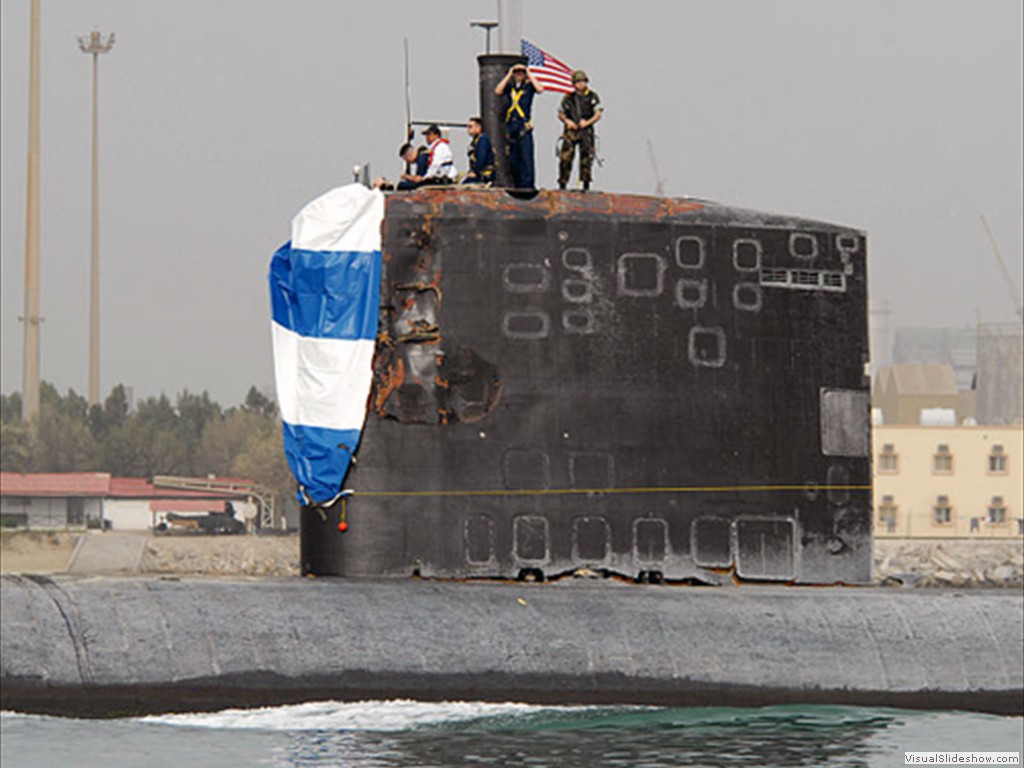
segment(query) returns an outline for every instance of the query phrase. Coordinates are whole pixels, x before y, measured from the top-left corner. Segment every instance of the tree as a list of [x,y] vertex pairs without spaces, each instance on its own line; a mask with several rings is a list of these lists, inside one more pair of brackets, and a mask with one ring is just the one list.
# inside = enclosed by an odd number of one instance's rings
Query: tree
[[22,420],[22,399],[20,393],[14,392],[9,395],[0,395],[0,422],[5,424],[18,422]]
[[29,426],[24,421],[10,421],[2,420],[0,424],[0,471],[13,472],[27,472],[31,470],[32,462],[32,450]]
[[102,406],[95,405],[90,408],[89,415],[89,424],[93,435],[97,440],[102,441],[110,431],[122,425],[127,419],[129,415],[129,404],[126,389],[123,384],[118,384],[111,391]]
[[31,470],[39,472],[67,472],[97,470],[103,464],[97,444],[88,427],[87,420],[88,403],[69,389],[68,398],[61,398],[54,389],[50,396],[41,399],[38,421],[31,440]]
[[159,397],[149,397],[139,403],[134,417],[143,423],[151,425],[161,430],[175,431],[178,423],[177,413],[166,395],[162,393]]
[[232,473],[237,476],[248,478],[272,491],[279,510],[294,497],[296,484],[286,460],[282,446],[282,429],[279,422],[273,428],[261,434],[246,445],[245,449],[236,458],[232,466]]
[[104,442],[103,465],[113,475],[131,477],[150,477],[161,474],[177,475],[186,473],[188,468],[188,454],[183,440],[172,431],[160,429],[157,425],[137,418],[131,418],[122,425],[111,431]]
[[233,472],[236,459],[250,447],[273,432],[273,423],[258,413],[246,410],[235,410],[227,413],[222,419],[210,422],[204,430],[197,457],[197,465],[201,474],[211,473],[228,476]]
[[277,414],[277,406],[275,402],[267,397],[253,384],[248,391],[242,407],[246,410],[258,413],[268,418],[274,418]]
[[203,433],[208,424],[222,418],[222,411],[219,405],[210,400],[208,393],[204,391],[199,395],[192,394],[186,390],[178,395],[176,404],[177,416],[177,431],[185,444],[189,459],[187,473],[192,474],[203,474],[196,461]]
[[254,386],[249,389],[242,407],[224,410],[204,391],[198,395],[185,390],[178,395],[174,404],[165,394],[143,400],[131,414],[125,385],[117,384],[101,406],[91,405],[71,388],[63,397],[51,383],[41,382],[39,416],[34,426],[21,421],[22,400],[18,392],[0,397],[0,466],[6,471],[60,472],[102,470],[118,476],[149,477],[160,474],[181,475],[242,475],[288,498],[294,485],[284,457],[276,404]]

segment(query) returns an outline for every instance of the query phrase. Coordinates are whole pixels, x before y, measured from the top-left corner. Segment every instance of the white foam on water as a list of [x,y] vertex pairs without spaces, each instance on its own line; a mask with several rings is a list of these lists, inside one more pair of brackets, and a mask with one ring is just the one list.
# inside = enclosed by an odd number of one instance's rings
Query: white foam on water
[[138,718],[139,722],[188,727],[227,729],[253,729],[273,731],[341,730],[390,732],[407,730],[419,727],[445,725],[475,720],[501,718],[517,718],[544,713],[565,715],[586,712],[598,708],[581,706],[543,706],[512,702],[500,703],[456,701],[434,703],[409,700],[375,700],[355,702],[326,701],[255,709],[227,709],[210,713],[164,714]]

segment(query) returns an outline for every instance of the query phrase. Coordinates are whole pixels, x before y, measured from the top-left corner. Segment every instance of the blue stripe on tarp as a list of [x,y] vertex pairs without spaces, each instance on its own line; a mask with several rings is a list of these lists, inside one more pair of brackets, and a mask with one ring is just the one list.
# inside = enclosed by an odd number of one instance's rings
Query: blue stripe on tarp
[[[338,430],[290,424],[284,422],[284,449],[290,467],[296,479],[313,501],[322,503],[331,500],[341,491],[343,481],[348,470],[352,455],[355,451],[360,437],[360,430]],[[299,495],[299,503],[306,503]]]
[[361,252],[328,252],[293,249],[290,242],[279,248],[272,259],[269,276],[273,320],[283,327],[305,337],[344,339],[375,339],[378,326],[379,290],[382,266],[381,251]]

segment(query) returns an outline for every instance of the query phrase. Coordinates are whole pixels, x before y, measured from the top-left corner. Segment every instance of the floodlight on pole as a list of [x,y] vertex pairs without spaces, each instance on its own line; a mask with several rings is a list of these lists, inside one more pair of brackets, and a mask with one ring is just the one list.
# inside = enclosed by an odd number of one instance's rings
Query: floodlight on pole
[[26,422],[33,423],[37,417],[40,404],[40,345],[39,282],[40,270],[39,241],[40,237],[39,216],[39,165],[40,143],[39,117],[40,111],[40,0],[32,0],[31,9],[30,36],[29,132],[27,166],[25,290],[24,325],[23,401],[23,417]]
[[105,37],[99,31],[92,31],[88,36],[79,37],[78,41],[81,51],[92,55],[93,61],[92,94],[92,194],[90,309],[89,398],[90,404],[98,404],[100,400],[99,353],[99,205],[98,178],[98,56],[111,50],[115,40],[114,32]]
[[474,21],[470,23],[470,27],[485,29],[486,35],[486,55],[491,53],[491,31],[498,26],[498,21]]

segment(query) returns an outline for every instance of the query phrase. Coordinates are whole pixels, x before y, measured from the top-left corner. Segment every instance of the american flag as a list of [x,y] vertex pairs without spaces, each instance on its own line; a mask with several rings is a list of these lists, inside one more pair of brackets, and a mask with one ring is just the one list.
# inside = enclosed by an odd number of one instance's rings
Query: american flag
[[521,53],[528,58],[528,69],[532,77],[542,84],[544,89],[564,93],[572,93],[574,89],[571,77],[572,68],[550,54],[522,38],[521,43]]

